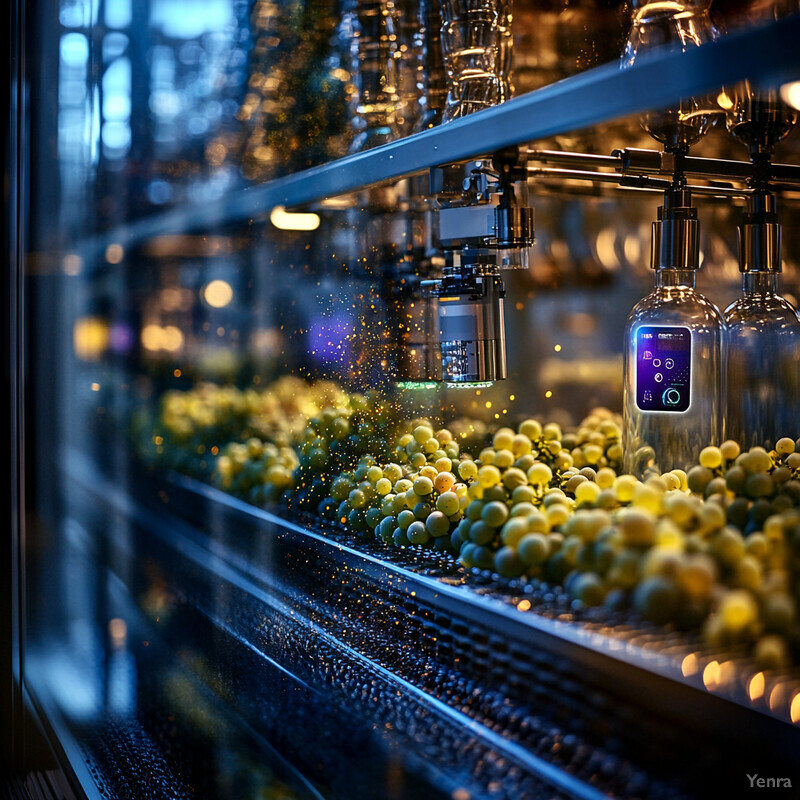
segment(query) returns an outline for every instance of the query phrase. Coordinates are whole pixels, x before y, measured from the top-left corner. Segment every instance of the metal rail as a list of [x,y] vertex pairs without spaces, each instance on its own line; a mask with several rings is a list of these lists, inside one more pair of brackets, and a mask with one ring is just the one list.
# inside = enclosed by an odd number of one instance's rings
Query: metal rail
[[155,236],[173,233],[210,232],[231,223],[259,218],[275,206],[298,207],[425,172],[432,167],[463,161],[563,133],[579,130],[651,109],[667,106],[689,95],[708,92],[747,79],[759,86],[774,88],[800,77],[800,13],[785,19],[726,37],[685,53],[658,53],[623,71],[616,62],[607,64],[477,113],[365,152],[351,155],[324,165],[234,192],[213,203],[181,207],[120,226],[107,233],[74,244],[83,253],[100,252],[112,241],[128,246]]

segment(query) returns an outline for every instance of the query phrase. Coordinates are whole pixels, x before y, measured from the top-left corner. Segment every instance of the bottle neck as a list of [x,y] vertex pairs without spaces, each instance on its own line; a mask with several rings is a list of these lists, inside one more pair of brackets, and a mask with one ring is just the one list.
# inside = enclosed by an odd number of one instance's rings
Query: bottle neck
[[744,294],[776,294],[778,290],[778,274],[773,272],[748,272],[743,274],[742,288]]
[[664,268],[655,270],[655,284],[656,288],[667,288],[682,287],[695,289],[696,271],[692,270]]

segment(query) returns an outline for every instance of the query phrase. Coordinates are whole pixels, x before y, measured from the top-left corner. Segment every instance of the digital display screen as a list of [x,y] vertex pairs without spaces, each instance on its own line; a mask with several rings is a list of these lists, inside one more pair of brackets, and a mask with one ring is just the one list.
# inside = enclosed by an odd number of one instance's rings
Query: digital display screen
[[689,408],[691,400],[691,331],[686,327],[644,326],[636,330],[636,404],[641,411],[683,412]]

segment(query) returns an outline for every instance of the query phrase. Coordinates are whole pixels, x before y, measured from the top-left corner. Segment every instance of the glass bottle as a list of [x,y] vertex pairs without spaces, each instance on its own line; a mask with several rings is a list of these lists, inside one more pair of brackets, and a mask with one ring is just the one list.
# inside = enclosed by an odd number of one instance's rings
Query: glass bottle
[[[709,0],[632,0],[633,13],[631,30],[626,43],[622,59],[623,68],[630,66],[649,54],[666,50],[679,50],[683,52],[719,38],[709,15]],[[683,98],[677,105],[664,109],[655,109],[641,116],[641,124],[646,131],[669,150],[685,150],[707,132],[719,111],[709,96]]]
[[659,209],[659,220],[653,224],[652,267],[655,271],[655,289],[635,306],[627,321],[624,342],[623,455],[625,471],[638,475],[686,468],[696,462],[700,449],[721,439],[723,418],[721,382],[724,353],[724,321],[717,307],[695,289],[695,277],[699,264],[699,224],[687,190],[674,188],[666,193],[665,205]]
[[511,39],[510,35],[511,0],[443,0],[441,40],[449,87],[443,121],[450,121],[502,102],[511,94],[510,77],[506,71],[511,60]]
[[399,137],[397,114],[399,101],[398,88],[398,13],[393,0],[355,0],[355,8],[345,16],[344,24],[350,26],[351,32],[352,81],[355,88],[352,98],[352,123],[356,133],[349,149],[351,153],[363,151],[387,143]]
[[780,245],[780,229],[775,212],[774,198],[769,193],[758,193],[750,198],[750,207],[740,230],[740,269],[743,275],[743,294],[724,311],[728,331],[727,384],[727,436],[748,448],[756,445],[771,447],[783,436],[797,437],[800,433],[800,321],[793,306],[778,293],[778,276],[781,268]]

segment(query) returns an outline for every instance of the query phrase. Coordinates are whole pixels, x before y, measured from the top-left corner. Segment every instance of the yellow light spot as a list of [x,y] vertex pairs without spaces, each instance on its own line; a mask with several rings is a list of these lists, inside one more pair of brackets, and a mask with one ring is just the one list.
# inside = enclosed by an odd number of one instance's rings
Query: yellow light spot
[[787,701],[786,692],[787,692],[787,688],[785,684],[780,683],[775,686],[770,694],[769,701],[770,710],[777,713]]
[[556,352],[560,352],[562,349],[561,345],[560,344],[556,344],[554,347],[554,351]]
[[724,90],[719,93],[717,97],[717,102],[720,107],[724,110],[728,110],[733,107],[733,103],[732,99],[728,96]]
[[527,611],[531,608],[531,604],[529,600],[525,599],[518,604],[517,609],[520,611]]
[[105,253],[106,262],[113,264],[117,264],[121,262],[124,256],[124,249],[120,243],[112,243],[107,246]]
[[104,320],[97,317],[89,316],[78,319],[75,323],[73,330],[73,345],[76,355],[83,360],[93,360],[99,358],[105,351],[109,345],[110,333],[108,323]]
[[509,398],[510,401],[514,401],[515,399],[515,395],[513,394],[511,394]]
[[94,381],[91,385],[91,390],[95,392],[99,391],[100,389],[100,384]]
[[790,711],[790,715],[792,723],[796,723],[800,722],[800,690],[794,694],[791,702]]
[[552,391],[548,390],[545,393],[545,397],[548,398],[552,397]]
[[485,403],[485,407],[488,409],[492,408],[492,401],[486,401]]
[[751,701],[754,701],[762,697],[763,697],[765,688],[765,677],[763,672],[759,672],[752,676],[748,681],[747,690]]
[[697,656],[693,653],[688,655],[683,659],[681,667],[682,673],[684,677],[688,677],[697,674],[699,667]]
[[795,81],[781,86],[780,93],[782,100],[794,108],[800,110],[800,81]]
[[714,691],[719,686],[720,676],[720,664],[715,660],[707,664],[703,672],[703,681],[706,688],[710,691]]
[[180,377],[182,374],[180,368],[176,368],[173,372],[173,375],[176,377]]
[[233,297],[233,290],[229,283],[223,280],[217,279],[210,282],[203,288],[203,295],[204,299],[209,306],[216,308],[222,308],[228,305],[231,301]]
[[[270,222],[277,228],[282,230],[305,231],[312,231],[318,229],[320,222],[320,216],[314,213],[287,212],[284,206],[277,206],[270,212]],[[334,253],[331,258],[336,258]]]

